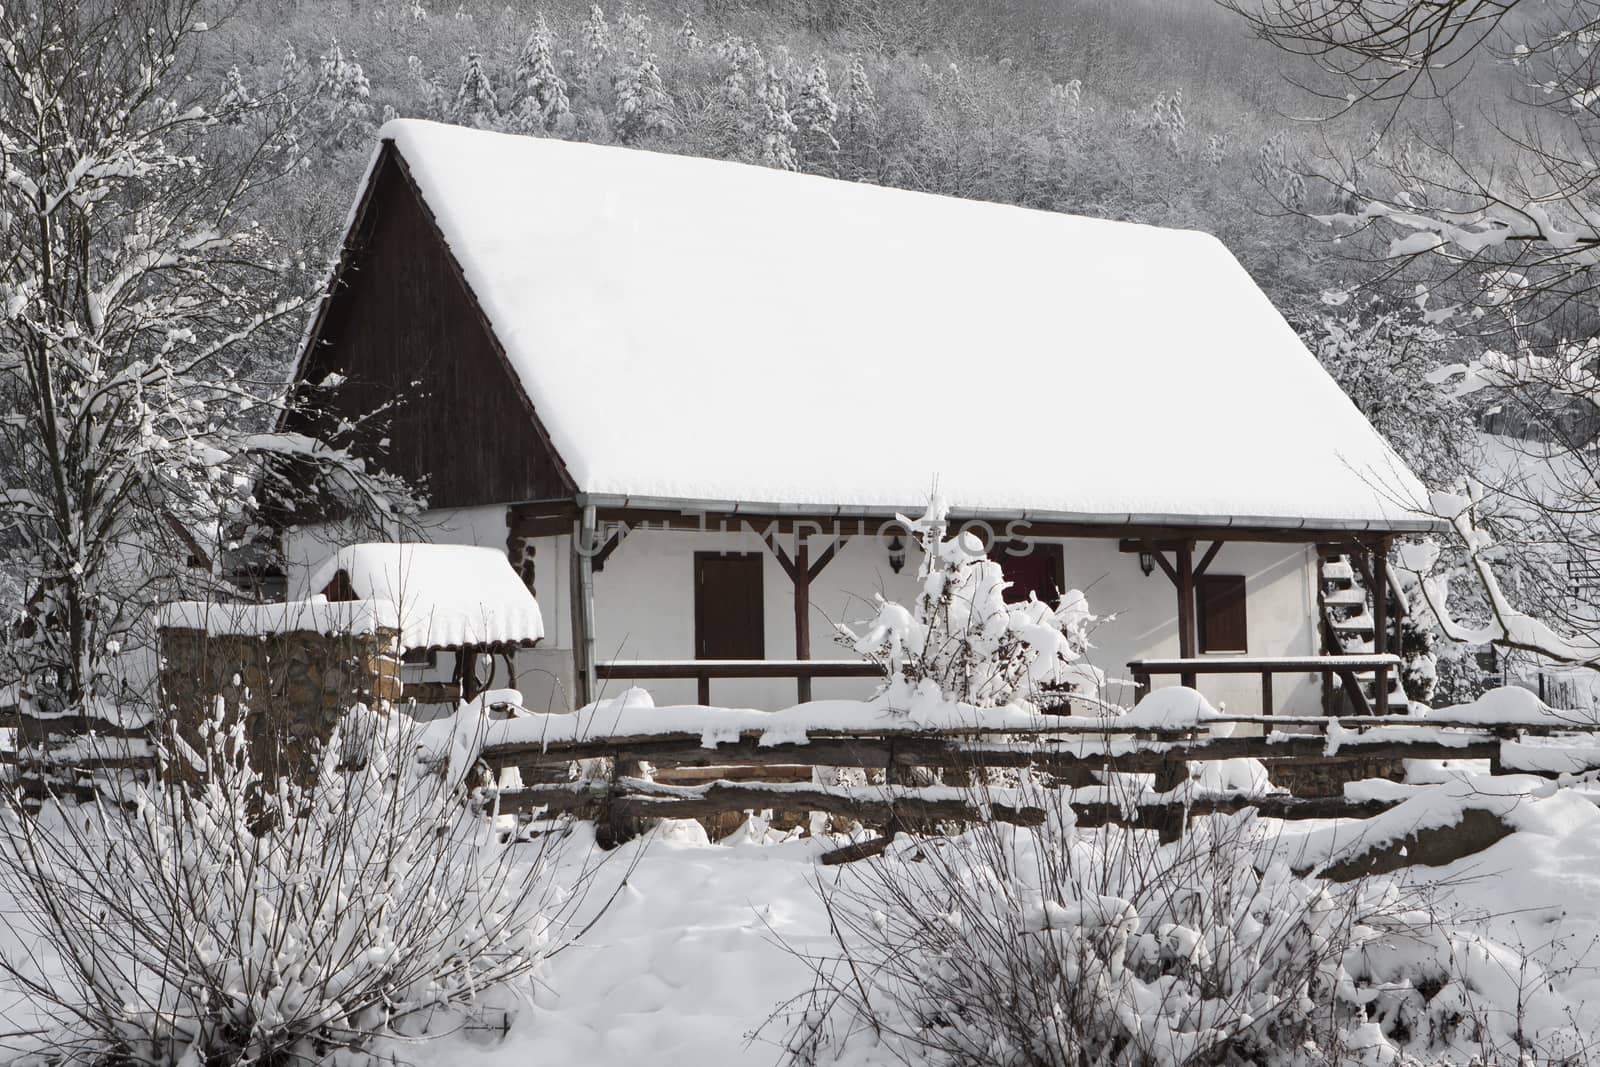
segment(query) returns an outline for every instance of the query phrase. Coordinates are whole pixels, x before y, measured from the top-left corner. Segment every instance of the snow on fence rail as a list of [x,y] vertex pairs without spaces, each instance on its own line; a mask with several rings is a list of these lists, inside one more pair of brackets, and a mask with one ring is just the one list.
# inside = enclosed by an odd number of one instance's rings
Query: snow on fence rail
[[[764,808],[800,817],[813,810],[852,817],[885,828],[990,818],[1029,825],[1043,820],[1043,809],[987,787],[910,785],[922,768],[943,771],[964,783],[987,780],[987,771],[1031,769],[1066,791],[1063,795],[1085,825],[1110,821],[1156,828],[1173,837],[1189,816],[1251,808],[1273,818],[1367,818],[1400,804],[1403,797],[1297,797],[1285,790],[1204,789],[1191,782],[1190,764],[1256,759],[1268,768],[1364,764],[1384,760],[1487,760],[1492,773],[1526,772],[1552,778],[1600,768],[1600,724],[1555,713],[1524,691],[1502,691],[1469,705],[1416,715],[1350,717],[1220,716],[1189,690],[1160,690],[1130,713],[1102,718],[1027,715],[1005,708],[964,719],[949,709],[927,717],[891,716],[874,704],[821,702],[774,713],[708,708],[654,708],[622,699],[612,708],[592,707],[590,717],[530,715],[499,724],[479,758],[496,777],[511,769],[548,781],[550,770],[581,760],[610,758],[611,778],[506,789],[498,795],[502,811],[574,813],[618,827],[643,818],[689,818]],[[885,786],[848,788],[807,783],[747,781],[749,768],[860,768],[882,773]],[[724,768],[741,772],[687,787],[651,781],[639,772],[645,763],[667,773],[680,768]],[[1154,786],[1130,797],[1093,784],[1092,771],[1154,774]]]

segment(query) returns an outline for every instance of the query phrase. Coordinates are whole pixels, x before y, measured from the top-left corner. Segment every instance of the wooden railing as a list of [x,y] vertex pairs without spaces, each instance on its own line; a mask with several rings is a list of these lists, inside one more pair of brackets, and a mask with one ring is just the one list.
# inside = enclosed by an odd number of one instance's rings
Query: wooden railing
[[1388,672],[1399,668],[1401,660],[1393,654],[1344,654],[1300,657],[1265,657],[1231,656],[1173,659],[1150,659],[1130,661],[1128,668],[1135,681],[1137,697],[1142,698],[1150,689],[1150,681],[1153,676],[1178,675],[1186,685],[1194,686],[1198,674],[1255,674],[1261,677],[1262,716],[1273,716],[1273,676],[1281,674],[1320,674],[1327,678],[1337,675],[1347,688],[1360,694],[1359,672],[1372,670],[1379,691],[1387,686]]
[[712,679],[793,679],[797,681],[824,678],[882,677],[882,666],[863,660],[819,660],[803,659],[775,660],[615,660],[598,663],[596,669],[598,681],[692,679],[697,681],[697,701],[704,706],[711,703],[710,683]]
[[[1251,807],[1276,819],[1366,817],[1394,806],[1398,801],[1286,795],[1202,794],[1189,787],[1189,763],[1244,758],[1258,759],[1268,767],[1307,767],[1406,759],[1488,760],[1496,774],[1503,768],[1552,775],[1517,744],[1524,735],[1600,732],[1588,724],[1531,725],[1369,717],[1226,716],[1179,728],[1120,727],[1068,717],[1031,728],[966,726],[956,729],[809,729],[800,740],[776,739],[757,729],[716,740],[718,733],[685,731],[496,744],[480,753],[485,769],[496,781],[507,768],[526,770],[609,756],[614,768],[816,767],[869,769],[880,774],[884,785],[855,789],[809,783],[714,780],[691,786],[670,786],[621,770],[604,779],[500,790],[500,811],[512,813],[569,813],[595,819],[620,838],[641,818],[698,818],[719,813],[769,809],[802,822],[809,811],[843,815],[886,829],[990,818],[1030,825],[1046,818],[1040,806],[1009,798],[1004,790],[972,789],[992,769],[1032,769],[1086,825],[1116,822],[1158,829],[1175,837],[1189,816]],[[1154,773],[1155,791],[1131,805],[1095,783],[1094,771]],[[1212,736],[1209,727],[1223,725],[1260,729],[1258,736]],[[1580,771],[1592,749],[1579,746],[1562,772]],[[946,785],[914,785],[914,780],[942,772]]]

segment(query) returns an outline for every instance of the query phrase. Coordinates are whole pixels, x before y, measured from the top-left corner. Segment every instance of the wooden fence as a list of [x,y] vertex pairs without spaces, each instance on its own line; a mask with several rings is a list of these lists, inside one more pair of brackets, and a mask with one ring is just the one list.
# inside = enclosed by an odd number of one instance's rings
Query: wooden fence
[[[565,813],[596,819],[613,839],[625,837],[645,818],[701,818],[732,812],[769,810],[797,821],[821,811],[889,830],[989,818],[1034,825],[1046,818],[1044,807],[1019,800],[1013,791],[971,787],[996,769],[1029,769],[1063,796],[1084,826],[1115,822],[1160,830],[1168,839],[1181,833],[1187,817],[1252,808],[1274,819],[1369,817],[1396,805],[1398,800],[1200,792],[1189,787],[1190,764],[1250,757],[1272,770],[1344,767],[1357,779],[1376,763],[1406,759],[1487,760],[1492,774],[1520,770],[1549,775],[1556,774],[1527,739],[1564,734],[1591,739],[1598,728],[1590,724],[1529,724],[1365,717],[1226,716],[1192,728],[1109,728],[1095,720],[1066,718],[1031,728],[807,730],[805,740],[771,742],[760,729],[721,739],[687,731],[492,745],[480,754],[487,771],[496,776],[510,768],[542,783],[500,792],[501,811]],[[768,768],[864,768],[880,777],[881,784],[864,788],[752,779]],[[1096,782],[1097,770],[1153,774],[1153,787],[1131,804]],[[576,760],[611,759],[608,777],[549,783]],[[640,771],[647,763],[665,776],[693,767],[700,784],[674,785],[652,780]],[[1588,769],[1580,747],[1572,747],[1573,758],[1556,759],[1562,773]],[[1255,736],[1213,736],[1217,725]]]

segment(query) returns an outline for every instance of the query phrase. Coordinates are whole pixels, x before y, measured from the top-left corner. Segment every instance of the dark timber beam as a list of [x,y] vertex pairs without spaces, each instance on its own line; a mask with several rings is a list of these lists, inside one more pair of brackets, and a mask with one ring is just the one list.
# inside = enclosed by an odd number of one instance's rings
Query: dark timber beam
[[[1374,620],[1373,653],[1382,654],[1388,651],[1388,562],[1389,546],[1386,539],[1373,548],[1372,562],[1373,584],[1371,593],[1373,604]],[[1389,676],[1386,668],[1380,666],[1374,671],[1375,709],[1378,715],[1387,715],[1389,702]]]
[[[809,621],[810,589],[811,574],[808,543],[805,533],[797,531],[795,535],[795,548],[793,562],[789,569],[793,587],[793,603],[795,638],[795,659],[808,661],[811,657]],[[805,703],[812,699],[811,678],[797,676],[797,703]]]
[[1215,559],[1225,542],[1220,540],[1212,542],[1200,561],[1195,567],[1194,572],[1195,577],[1199,577],[1205,574],[1209,566]]
[[[1178,615],[1180,658],[1191,658],[1195,656],[1196,644],[1194,583],[1194,573],[1191,543],[1184,542],[1177,550],[1177,575]],[[1197,685],[1197,675],[1191,671],[1181,675],[1181,684],[1194,689]]]

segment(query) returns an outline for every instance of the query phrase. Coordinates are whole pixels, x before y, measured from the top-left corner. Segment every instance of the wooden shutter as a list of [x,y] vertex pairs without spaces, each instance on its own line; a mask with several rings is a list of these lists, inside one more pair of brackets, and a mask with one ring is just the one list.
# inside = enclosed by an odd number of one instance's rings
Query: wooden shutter
[[695,658],[700,659],[765,659],[763,593],[764,562],[761,554],[727,554],[703,552],[695,554]]
[[1196,579],[1195,586],[1198,625],[1199,651],[1203,653],[1230,652],[1248,652],[1246,605],[1246,582],[1243,576],[1207,574]]

